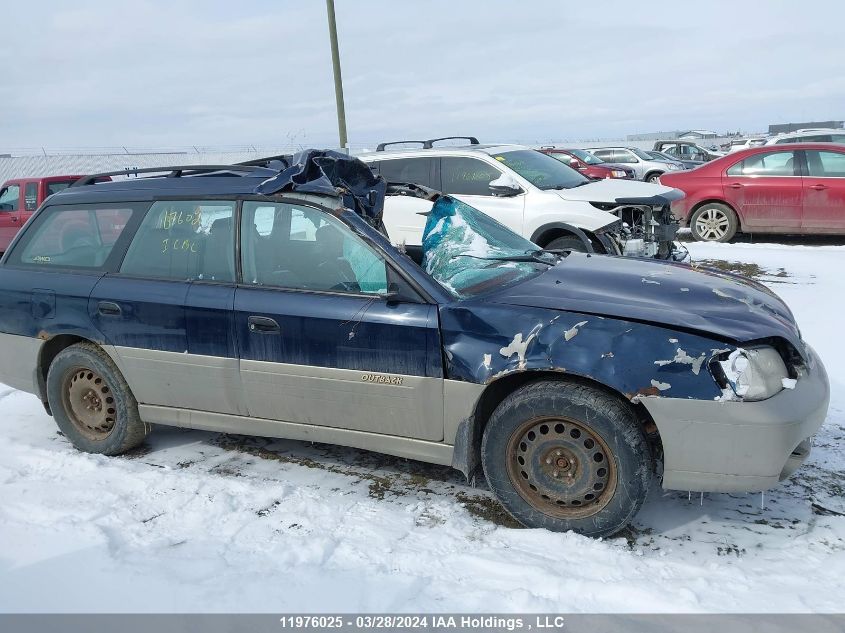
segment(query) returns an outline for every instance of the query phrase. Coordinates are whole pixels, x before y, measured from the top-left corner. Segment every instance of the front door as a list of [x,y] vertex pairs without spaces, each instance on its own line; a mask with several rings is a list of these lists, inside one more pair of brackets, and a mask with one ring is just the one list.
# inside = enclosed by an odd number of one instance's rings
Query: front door
[[823,151],[809,150],[805,151],[807,162],[807,174],[803,179],[803,191],[804,209],[802,226],[806,232],[845,232],[845,152],[831,149]]
[[420,302],[396,301],[386,297],[391,270],[381,254],[334,215],[305,205],[248,201],[243,203],[241,231],[243,281],[235,294],[235,320],[241,365],[241,376],[249,415],[260,418],[436,441],[443,440],[442,364],[436,306]]
[[501,177],[503,171],[477,158],[456,156],[443,156],[441,160],[440,170],[442,191],[457,198],[489,215],[515,232],[522,235],[524,231],[525,192],[511,196],[494,196],[489,186],[491,182]]
[[766,153],[754,154],[728,168],[723,179],[723,189],[726,200],[741,216],[743,229],[772,230],[786,232],[792,228],[800,228],[802,221],[802,181],[799,167],[793,151],[775,151]]

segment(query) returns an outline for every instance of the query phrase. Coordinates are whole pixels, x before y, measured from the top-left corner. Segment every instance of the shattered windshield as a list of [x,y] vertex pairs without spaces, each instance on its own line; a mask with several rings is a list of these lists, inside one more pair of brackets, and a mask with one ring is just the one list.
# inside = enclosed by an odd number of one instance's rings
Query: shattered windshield
[[442,196],[434,205],[428,217],[423,236],[423,267],[432,277],[458,297],[464,298],[480,294],[491,289],[538,274],[552,266],[559,260],[559,256],[539,249],[535,244],[514,233],[477,209],[448,196]]
[[515,150],[492,155],[495,159],[511,169],[540,189],[544,190],[555,189],[567,189],[586,184],[591,181],[559,160],[535,150]]

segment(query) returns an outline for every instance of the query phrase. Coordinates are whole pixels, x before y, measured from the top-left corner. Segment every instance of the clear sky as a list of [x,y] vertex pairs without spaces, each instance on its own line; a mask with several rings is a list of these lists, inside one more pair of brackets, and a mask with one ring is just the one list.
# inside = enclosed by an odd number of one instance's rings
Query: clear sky
[[[768,123],[845,118],[845,0],[700,0],[696,1],[608,0],[512,1],[490,0],[336,0],[350,142],[353,147],[370,146],[381,140],[473,133],[485,140],[533,142],[620,137],[630,133],[691,128],[765,130]],[[325,3],[321,0],[131,2],[101,1],[53,2],[38,0],[4,5],[0,57],[4,61],[0,105],[0,152],[15,148],[170,147],[196,145],[330,145],[338,143]]]

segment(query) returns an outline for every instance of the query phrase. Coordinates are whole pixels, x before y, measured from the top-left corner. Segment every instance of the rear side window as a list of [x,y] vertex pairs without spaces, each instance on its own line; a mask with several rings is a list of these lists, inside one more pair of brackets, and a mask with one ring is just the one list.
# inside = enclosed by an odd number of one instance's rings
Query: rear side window
[[467,157],[457,157],[451,156],[441,158],[441,175],[443,192],[448,194],[490,196],[494,195],[489,186],[491,181],[498,179],[502,176],[502,172],[490,165],[478,159]]
[[836,177],[841,178],[845,177],[845,153],[826,151],[816,151],[808,150],[806,153],[810,177]]
[[53,181],[47,183],[47,196],[57,193],[67,188],[71,185],[73,181]]
[[417,184],[428,187],[433,187],[431,179],[431,174],[432,158],[422,157],[420,158],[406,158],[390,160],[383,160],[379,162],[378,169],[379,174],[388,182]]
[[171,279],[233,282],[235,278],[233,217],[235,202],[207,200],[203,201],[160,201],[153,204],[135,235],[120,268],[120,272],[136,276]]
[[789,151],[755,154],[735,164],[727,170],[727,174],[733,176],[793,176],[795,167],[794,152]]
[[0,211],[14,211],[18,210],[18,206],[20,193],[20,189],[19,185],[14,184],[6,187],[0,190]]
[[636,157],[630,152],[626,150],[616,150],[612,152],[609,158],[612,162],[627,164],[636,163],[637,161]]
[[38,215],[36,221],[10,253],[9,263],[47,268],[54,267],[64,267],[86,269],[100,269],[104,267],[121,238],[134,213],[141,213],[139,205],[116,204],[104,205],[55,206]]

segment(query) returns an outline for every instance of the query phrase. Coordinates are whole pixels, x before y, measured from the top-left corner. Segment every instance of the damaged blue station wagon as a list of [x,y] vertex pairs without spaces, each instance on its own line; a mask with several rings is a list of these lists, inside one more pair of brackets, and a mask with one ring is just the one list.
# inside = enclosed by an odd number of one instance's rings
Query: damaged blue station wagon
[[[822,363],[802,338],[788,307],[765,287],[728,274],[671,263],[542,250],[466,204],[411,185],[387,185],[358,161],[336,153],[311,151],[291,158],[240,165],[166,168],[166,175],[100,182],[101,174],[83,179],[47,200],[16,238],[0,264],[0,381],[38,395],[74,447],[113,456],[137,446],[156,424],[341,444],[455,467],[472,479],[481,469],[501,504],[524,525],[600,536],[613,534],[630,522],[643,503],[655,471],[662,470],[663,488],[699,491],[762,491],[788,476],[803,462],[828,409],[829,385]],[[382,230],[381,211],[385,193],[434,199],[424,235],[422,261],[416,262],[392,246]]]

